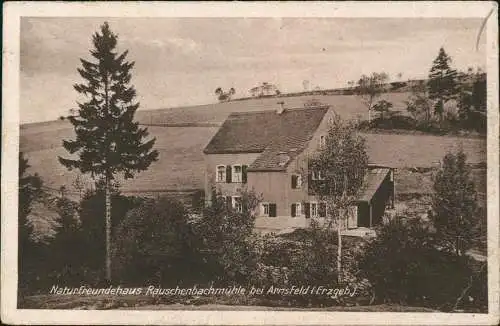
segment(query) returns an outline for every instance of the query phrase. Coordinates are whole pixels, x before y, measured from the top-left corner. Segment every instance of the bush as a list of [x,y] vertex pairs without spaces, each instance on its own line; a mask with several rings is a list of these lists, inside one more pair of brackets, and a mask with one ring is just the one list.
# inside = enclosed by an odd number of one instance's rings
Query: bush
[[202,216],[194,225],[197,236],[200,240],[199,248],[202,254],[207,279],[222,285],[236,284],[245,285],[250,281],[250,276],[256,267],[257,259],[255,248],[256,237],[253,233],[255,222],[255,210],[258,200],[254,193],[245,191],[241,192],[241,211],[239,212],[232,208],[231,204],[221,194],[214,191],[211,205],[204,208]]
[[[470,259],[449,254],[436,249],[434,237],[427,226],[417,219],[405,220],[396,219],[381,227],[377,232],[378,236],[370,243],[360,261],[361,272],[372,284],[377,301],[403,304],[428,306],[443,310],[450,310],[462,306],[466,300],[457,304],[457,300],[470,283],[471,278],[477,278],[471,266]],[[482,304],[484,294],[480,291],[484,281],[479,277],[469,294],[476,295],[476,304]]]
[[374,119],[369,123],[368,121],[362,121],[359,125],[359,129],[384,129],[389,130],[394,129],[413,130],[417,130],[417,122],[412,118],[407,116],[399,115],[393,115],[388,117],[382,118],[383,117],[378,117]]
[[[337,283],[337,234],[332,230],[320,227],[313,223],[309,229],[296,231],[292,234],[280,236],[270,235],[263,236],[259,243],[259,262],[251,281],[258,286],[268,290],[271,286],[278,288],[304,287],[323,286],[327,288],[335,288],[340,287]],[[309,293],[305,295],[290,295],[286,296],[274,294],[265,295],[268,298],[277,301],[285,301],[296,306],[313,306],[338,305],[343,299],[339,297],[333,297],[325,295]],[[340,286],[345,287],[346,283]]]
[[146,200],[139,206],[131,210],[116,229],[113,254],[115,266],[115,275],[119,277],[120,281],[130,284],[146,284],[151,283],[170,286],[190,284],[192,280],[197,280],[200,269],[195,248],[197,242],[192,227],[188,221],[188,212],[180,202],[169,198],[164,197],[157,200]]
[[55,229],[56,233],[48,247],[46,258],[49,267],[49,271],[46,276],[50,280],[52,284],[60,284],[78,286],[85,280],[85,265],[82,263],[81,256],[87,249],[83,240],[81,225],[78,215],[78,203],[70,200],[67,198],[63,197],[57,199],[55,204],[57,212],[59,216],[58,224]]
[[[101,189],[96,191],[90,191],[86,193],[81,201],[79,210],[83,240],[86,250],[81,253],[81,263],[93,271],[99,271],[102,279],[104,270],[106,245],[105,238],[105,195]],[[139,197],[129,196],[124,196],[116,192],[111,195],[111,230],[112,238],[115,234],[115,230],[124,218],[128,211],[138,206],[144,199]]]

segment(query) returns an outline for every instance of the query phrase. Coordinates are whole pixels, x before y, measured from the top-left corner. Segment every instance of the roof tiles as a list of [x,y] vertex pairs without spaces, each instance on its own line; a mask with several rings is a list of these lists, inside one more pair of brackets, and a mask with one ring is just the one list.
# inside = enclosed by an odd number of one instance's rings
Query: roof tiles
[[328,106],[312,108],[288,109],[279,114],[276,110],[253,112],[243,112],[231,113],[216,134],[211,140],[204,150],[204,154],[241,153],[262,153],[249,168],[249,170],[284,170],[288,164],[292,160],[305,149],[307,143],[313,136],[328,110]]

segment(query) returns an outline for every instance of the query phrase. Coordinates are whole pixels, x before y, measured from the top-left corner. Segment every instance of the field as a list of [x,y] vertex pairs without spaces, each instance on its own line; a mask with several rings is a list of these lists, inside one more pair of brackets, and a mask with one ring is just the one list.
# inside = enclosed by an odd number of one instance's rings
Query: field
[[[157,138],[156,147],[160,154],[159,161],[154,163],[149,170],[140,174],[134,179],[121,182],[123,192],[138,192],[142,193],[154,191],[202,189],[204,181],[204,163],[202,150],[217,131],[218,127],[171,127],[149,126],[150,135]],[[455,149],[461,145],[468,156],[468,162],[474,164],[486,162],[486,139],[444,136],[362,133],[367,142],[368,153],[373,163],[385,164],[400,169],[420,167],[437,167],[440,161],[447,151]],[[20,151],[25,152],[31,166],[31,172],[37,172],[43,179],[46,186],[56,191],[64,185],[71,194],[76,195],[73,183],[78,175],[78,171],[69,171],[58,163],[58,156],[68,156],[61,145],[62,139],[70,139],[74,135],[71,124],[64,121],[54,121],[20,126]],[[277,98],[266,98],[173,109],[137,112],[138,119],[143,123],[166,124],[189,124],[206,123],[221,124],[231,111],[251,111],[267,109],[275,105]],[[304,102],[313,98],[329,104],[345,119],[354,119],[360,116],[365,117],[366,110],[357,96],[337,95],[335,96],[306,96],[285,98],[286,106],[291,107],[302,106]],[[406,179],[401,181],[402,190],[408,192],[429,191],[428,186],[422,184],[417,175],[402,174]],[[396,109],[401,109],[406,98],[407,93],[394,93],[385,95],[395,104]]]

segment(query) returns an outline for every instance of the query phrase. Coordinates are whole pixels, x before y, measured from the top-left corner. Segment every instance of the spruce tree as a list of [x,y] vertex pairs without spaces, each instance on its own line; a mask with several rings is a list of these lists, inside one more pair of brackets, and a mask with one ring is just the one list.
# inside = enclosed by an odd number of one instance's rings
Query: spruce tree
[[434,181],[434,192],[432,204],[431,218],[437,233],[437,238],[441,247],[445,250],[458,256],[462,255],[471,247],[471,243],[475,236],[475,222],[474,218],[478,211],[477,198],[474,181],[472,180],[470,168],[466,165],[466,156],[461,149],[458,153],[448,153],[443,160],[442,168],[437,174]]
[[435,101],[434,108],[434,113],[439,116],[440,120],[442,120],[444,111],[444,104],[450,100],[455,98],[459,92],[456,79],[457,79],[457,71],[451,68],[451,57],[448,56],[443,47],[441,47],[438,55],[433,62],[429,75],[427,87],[430,99]]
[[60,163],[69,169],[77,168],[83,173],[90,173],[94,180],[104,182],[105,190],[106,250],[106,280],[111,281],[111,260],[110,253],[111,231],[111,185],[117,174],[122,173],[125,179],[134,177],[135,173],[146,170],[158,157],[158,152],[153,147],[156,139],[145,140],[149,136],[147,128],[140,128],[138,122],[134,122],[134,115],[140,104],[134,101],[136,94],[134,87],[129,85],[134,62],[125,61],[128,51],[119,54],[116,50],[118,36],[110,30],[109,25],[105,22],[92,38],[94,48],[90,52],[95,62],[80,59],[82,67],[77,69],[80,75],[86,81],[74,85],[74,89],[88,101],[78,104],[78,109],[71,112],[67,118],[75,128],[76,140],[63,140],[63,147],[71,154],[78,154],[78,159],[59,157]]

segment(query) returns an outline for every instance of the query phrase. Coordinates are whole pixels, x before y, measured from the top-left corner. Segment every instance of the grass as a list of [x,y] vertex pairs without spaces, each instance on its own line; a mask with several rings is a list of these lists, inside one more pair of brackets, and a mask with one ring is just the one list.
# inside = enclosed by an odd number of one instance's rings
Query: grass
[[[209,125],[222,123],[231,111],[257,111],[275,107],[278,99],[274,98],[255,99],[181,108],[137,112],[137,119],[143,123],[166,124],[185,124],[181,127],[169,127],[149,126],[150,135],[157,138],[156,147],[160,154],[159,161],[152,164],[150,168],[131,180],[120,180],[123,192],[142,190],[143,191],[201,189],[204,183],[204,159],[202,150],[219,128]],[[362,133],[366,140],[370,161],[399,168],[418,167],[435,167],[447,151],[456,149],[461,145],[468,157],[468,162],[476,164],[486,161],[486,140],[482,138],[469,138],[445,136],[394,134]],[[77,196],[73,183],[78,175],[78,171],[69,171],[58,162],[57,156],[68,156],[62,145],[62,139],[71,139],[75,136],[72,127],[67,121],[53,121],[49,122],[22,125],[20,132],[20,150],[25,152],[31,166],[30,171],[39,173],[46,186],[56,193],[63,184],[72,196]],[[315,96],[307,95],[283,98],[287,107],[302,107],[304,102],[314,98],[328,104],[345,119],[353,119],[359,116],[366,118],[366,109],[357,96],[343,95]],[[428,190],[428,182],[421,183],[421,176],[405,174],[403,181],[396,180],[402,188],[397,190],[405,192]],[[394,103],[394,110],[404,110],[404,101],[408,98],[408,93],[388,93],[383,96]],[[207,127],[188,127],[193,124],[208,124]],[[86,182],[89,186],[91,180],[86,178]]]
[[115,296],[107,295],[91,296],[69,295],[32,295],[24,298],[20,306],[24,309],[64,309],[87,310],[129,309],[138,310],[253,310],[292,311],[360,311],[383,312],[436,312],[436,310],[423,307],[414,307],[391,304],[387,304],[364,306],[339,306],[317,307],[297,307],[267,306],[265,301],[259,298],[239,297],[204,297],[203,300],[195,300],[191,297],[176,298],[170,298],[173,300],[167,300],[157,297],[143,295],[129,296]]

